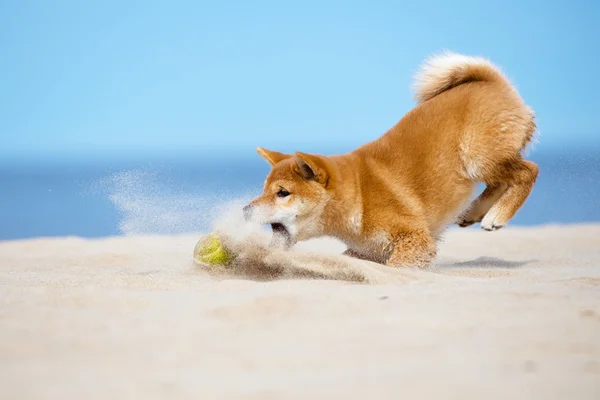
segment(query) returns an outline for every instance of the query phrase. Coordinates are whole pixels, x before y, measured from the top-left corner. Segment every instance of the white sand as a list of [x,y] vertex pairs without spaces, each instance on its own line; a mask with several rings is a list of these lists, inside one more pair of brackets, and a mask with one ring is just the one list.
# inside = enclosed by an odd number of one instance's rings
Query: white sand
[[[428,271],[394,270],[365,263],[351,263],[342,256],[327,264],[306,263],[320,257],[304,254],[308,250],[334,254],[344,248],[334,241],[317,241],[300,246],[293,254],[269,256],[282,262],[279,271],[288,279],[268,280],[268,273],[259,280],[210,275],[190,261],[197,236],[141,236],[86,240],[75,238],[41,239],[0,243],[0,399],[207,399],[211,398],[382,399],[419,398],[454,399],[600,399],[600,225],[510,228],[488,234],[477,229],[448,231],[437,263]],[[309,269],[309,274],[351,279],[362,278],[366,282],[297,278]]]

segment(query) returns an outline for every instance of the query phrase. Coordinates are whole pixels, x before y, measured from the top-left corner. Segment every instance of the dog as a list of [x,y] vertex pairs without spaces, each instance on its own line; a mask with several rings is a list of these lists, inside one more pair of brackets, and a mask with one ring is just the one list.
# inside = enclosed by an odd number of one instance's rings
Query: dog
[[[329,156],[299,152],[286,154],[258,147],[256,152],[272,166],[261,194],[242,209],[246,220],[271,225],[278,244],[288,248],[299,241],[324,236],[337,238],[346,244],[347,250],[342,254],[394,267],[428,267],[437,255],[437,243],[445,229],[454,222],[463,228],[478,222],[485,231],[494,231],[506,225],[527,199],[538,176],[538,166],[523,157],[524,149],[534,138],[536,128],[534,113],[501,70],[486,58],[447,52],[426,58],[414,78],[414,95],[417,105],[381,137],[344,154]],[[486,185],[484,191],[471,202],[478,182]]]

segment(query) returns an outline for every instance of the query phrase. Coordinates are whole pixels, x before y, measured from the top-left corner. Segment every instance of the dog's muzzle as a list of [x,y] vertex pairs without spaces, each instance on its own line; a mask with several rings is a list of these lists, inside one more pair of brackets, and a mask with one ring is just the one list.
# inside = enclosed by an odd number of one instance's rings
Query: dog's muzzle
[[[288,249],[292,246],[294,241],[285,225],[281,223],[270,223],[273,234],[270,246],[279,248]],[[242,208],[244,219],[247,221],[251,220],[254,209],[254,205],[248,204]]]

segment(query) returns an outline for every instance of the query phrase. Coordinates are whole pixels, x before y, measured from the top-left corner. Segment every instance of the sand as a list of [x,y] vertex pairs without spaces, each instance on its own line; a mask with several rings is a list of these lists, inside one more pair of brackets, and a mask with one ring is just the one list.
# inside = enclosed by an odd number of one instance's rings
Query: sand
[[345,248],[331,239],[304,243],[287,254],[258,252],[259,265],[238,267],[227,274],[209,271],[192,263],[192,252],[199,235],[131,236],[89,240],[78,238],[45,238],[0,243],[0,399],[282,399],[397,399],[401,398],[488,399],[600,399],[600,225],[568,225],[564,226],[510,227],[491,233],[473,229],[448,231],[435,264],[428,271],[396,270],[335,255]]

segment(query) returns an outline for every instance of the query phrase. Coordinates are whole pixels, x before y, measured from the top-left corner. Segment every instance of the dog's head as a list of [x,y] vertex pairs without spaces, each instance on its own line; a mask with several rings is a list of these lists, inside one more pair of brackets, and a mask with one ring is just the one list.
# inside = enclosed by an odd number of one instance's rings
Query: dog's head
[[256,152],[273,166],[265,181],[262,194],[244,207],[244,217],[248,220],[262,224],[271,224],[274,234],[283,237],[289,246],[300,240],[304,240],[321,235],[323,231],[322,215],[331,195],[329,190],[332,168],[331,162],[325,156],[305,154],[298,152],[292,155],[267,150],[259,147]]

